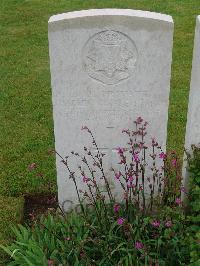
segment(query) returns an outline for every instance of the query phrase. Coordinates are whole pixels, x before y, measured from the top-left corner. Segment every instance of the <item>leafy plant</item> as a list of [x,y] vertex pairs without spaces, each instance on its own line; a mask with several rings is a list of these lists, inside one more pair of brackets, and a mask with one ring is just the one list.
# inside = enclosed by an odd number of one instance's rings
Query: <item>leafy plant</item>
[[[109,211],[110,225],[104,233],[100,230],[94,210],[87,211],[87,222],[82,215],[73,212],[64,217],[58,213],[55,216],[50,214],[36,221],[32,228],[21,226],[13,229],[16,236],[16,240],[11,246],[2,248],[14,259],[9,265],[100,265],[185,265],[188,260],[189,256],[186,243],[184,241],[184,233],[186,226],[185,222],[174,220],[166,220],[166,213],[173,213],[171,209],[166,210],[158,217],[145,217],[138,214],[130,223],[125,220],[116,220],[112,215],[112,209]],[[123,214],[123,209],[121,209],[119,214]]]
[[[140,209],[144,214],[156,209],[161,208],[165,205],[173,206],[182,204],[180,200],[181,189],[180,164],[175,151],[168,154],[164,153],[155,138],[152,138],[150,144],[146,144],[147,127],[148,123],[144,121],[140,116],[134,122],[135,130],[124,129],[122,132],[127,136],[128,140],[126,147],[118,147],[116,150],[119,156],[119,161],[115,168],[111,169],[113,173],[113,180],[121,185],[122,191],[122,195],[121,199],[124,200],[126,208],[126,218],[129,219],[134,212],[135,208]],[[73,151],[70,153],[75,156],[79,164],[77,172],[70,168],[70,163],[71,155],[64,158],[56,151],[57,155],[61,158],[61,162],[65,165],[70,178],[74,183],[81,208],[84,214],[84,207],[82,203],[82,198],[90,204],[95,207],[97,217],[100,217],[100,212],[106,208],[105,205],[106,198],[110,204],[115,204],[115,199],[108,177],[105,173],[104,164],[104,158],[105,154],[101,152],[91,131],[87,126],[81,128],[90,134],[93,147],[98,152],[91,152],[93,151],[85,146],[83,155]],[[80,178],[85,185],[85,190],[79,190],[77,182]],[[100,178],[104,183],[103,187],[99,185]],[[106,210],[102,215],[106,217]],[[98,199],[98,205],[96,201]]]
[[192,144],[191,148],[191,152],[186,152],[187,156],[188,167],[189,179],[189,195],[188,210],[189,214],[188,219],[190,221],[190,225],[188,229],[190,247],[191,265],[195,266],[200,264],[200,148]]
[[[93,152],[85,146],[83,155],[73,151],[70,156],[63,157],[57,152],[68,172],[70,178],[74,184],[79,202],[80,212],[71,211],[67,215],[60,206],[56,214],[43,217],[35,222],[32,228],[21,226],[14,229],[16,240],[12,245],[3,249],[12,256],[13,260],[9,265],[101,265],[106,266],[115,265],[188,265],[190,258],[188,243],[189,236],[187,231],[188,221],[185,217],[183,206],[180,195],[184,189],[181,184],[180,169],[180,164],[175,152],[164,153],[156,140],[152,139],[149,146],[145,141],[147,123],[140,117],[134,122],[135,130],[124,129],[123,132],[128,137],[127,148],[121,147],[116,148],[120,160],[114,169],[112,167],[113,179],[121,185],[122,201],[116,200],[109,180],[104,168],[104,155],[100,150],[92,133],[85,125],[82,129],[90,133],[92,144],[97,152]],[[70,160],[71,156],[76,158],[79,163],[78,171],[73,171],[70,167]],[[80,178],[86,189],[79,189],[78,184]],[[100,183],[99,180],[103,181],[103,187]]]

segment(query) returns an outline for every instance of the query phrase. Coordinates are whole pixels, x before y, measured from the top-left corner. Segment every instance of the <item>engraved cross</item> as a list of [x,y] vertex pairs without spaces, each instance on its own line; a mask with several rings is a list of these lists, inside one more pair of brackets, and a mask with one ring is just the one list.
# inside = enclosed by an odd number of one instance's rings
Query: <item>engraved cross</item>
[[[107,147],[99,147],[99,151],[102,153],[106,154],[106,164],[108,167],[108,171],[111,167],[114,159],[115,161],[117,152],[116,148],[117,148],[115,143],[114,142],[114,130],[117,129],[113,126],[107,126],[106,129],[108,129],[108,134],[107,132],[108,139],[108,143],[109,143]],[[97,149],[96,148],[92,148],[93,151],[97,153]]]

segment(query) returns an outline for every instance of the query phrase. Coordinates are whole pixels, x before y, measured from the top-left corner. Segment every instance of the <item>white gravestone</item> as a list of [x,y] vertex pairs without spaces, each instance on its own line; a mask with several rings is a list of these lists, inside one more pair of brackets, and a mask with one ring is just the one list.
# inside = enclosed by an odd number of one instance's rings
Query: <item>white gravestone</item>
[[[198,16],[196,22],[196,26],[194,44],[193,57],[192,70],[190,88],[189,101],[188,110],[187,121],[186,130],[185,143],[185,147],[188,152],[190,152],[191,146],[192,144],[196,145],[200,145],[200,16]],[[184,161],[183,165],[183,171],[184,185],[187,186],[187,176],[188,174],[186,170],[186,161]],[[186,156],[185,155],[184,160],[185,160]]]
[[[63,156],[67,155],[72,150],[79,152],[85,146],[91,145],[85,133],[81,132],[81,127],[86,125],[90,128],[95,136],[100,148],[106,153],[106,172],[109,177],[109,168],[116,159],[116,147],[125,145],[125,137],[120,133],[123,128],[133,128],[133,120],[140,115],[150,124],[149,136],[155,136],[165,150],[167,132],[168,106],[170,86],[173,34],[173,21],[171,16],[143,11],[120,9],[100,9],[98,10],[88,10],[72,12],[52,16],[49,20],[49,44],[54,124],[55,142],[55,149]],[[68,179],[66,169],[60,162],[61,158],[57,157],[58,198],[61,205],[68,200],[76,204],[77,198],[72,181]],[[65,209],[69,208],[66,204]]]

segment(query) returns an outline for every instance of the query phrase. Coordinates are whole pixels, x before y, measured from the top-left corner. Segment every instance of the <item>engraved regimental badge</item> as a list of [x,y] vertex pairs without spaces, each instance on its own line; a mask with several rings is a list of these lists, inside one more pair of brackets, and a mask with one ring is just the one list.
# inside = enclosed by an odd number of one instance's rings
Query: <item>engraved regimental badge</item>
[[84,68],[90,77],[108,85],[116,84],[123,80],[129,78],[132,74],[136,64],[137,58],[137,50],[135,45],[133,41],[129,37],[122,33],[117,31],[110,30],[106,30],[98,33],[93,36],[88,40],[83,49],[83,64]]

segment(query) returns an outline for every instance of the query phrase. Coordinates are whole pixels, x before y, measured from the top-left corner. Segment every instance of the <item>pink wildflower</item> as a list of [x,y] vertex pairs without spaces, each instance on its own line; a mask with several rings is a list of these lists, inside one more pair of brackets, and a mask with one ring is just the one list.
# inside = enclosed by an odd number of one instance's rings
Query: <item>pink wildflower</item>
[[36,163],[33,163],[28,166],[28,170],[30,171],[34,170],[37,166]]
[[186,193],[186,190],[184,186],[181,186],[180,191]]
[[135,248],[138,249],[143,249],[144,248],[144,244],[142,242],[138,241],[136,241],[135,244]]
[[133,154],[133,158],[135,162],[139,162],[140,161],[139,158],[138,154]]
[[160,160],[161,159],[164,159],[168,156],[163,152],[162,151],[159,155]]
[[115,173],[115,177],[118,181],[121,175],[121,172],[117,172],[119,173]]
[[158,142],[156,142],[155,138],[152,138],[152,147],[157,146],[158,146]]
[[69,237],[64,237],[64,240],[68,241],[72,238]]
[[181,198],[176,198],[175,202],[177,205],[181,205]]
[[130,132],[129,129],[124,129],[123,128],[122,133],[127,133],[129,136]]
[[124,223],[124,219],[125,218],[121,217],[120,218],[119,217],[117,221],[118,225],[122,225]]
[[172,223],[171,220],[167,220],[169,221],[166,221],[165,226],[168,228],[172,227]]
[[143,186],[141,184],[139,187],[140,192],[141,191],[143,191]]
[[48,266],[54,265],[54,261],[50,259],[48,259]]
[[117,148],[116,149],[118,154],[123,155],[123,154],[125,150],[124,148],[119,147]]
[[129,176],[128,180],[131,182],[133,182],[134,178],[133,176]]
[[138,117],[135,122],[137,124],[141,124],[143,121],[144,120],[140,117]]
[[125,164],[127,162],[125,161],[127,160],[123,159],[118,163],[121,164]]
[[120,205],[116,203],[117,204],[114,204],[113,208],[115,213],[118,213],[120,209]]
[[86,183],[89,181],[89,180],[90,179],[85,176],[83,176],[83,182]]
[[84,251],[82,249],[80,252],[80,256],[82,259],[85,255]]
[[155,220],[151,223],[153,227],[158,228],[160,227],[160,221],[159,220]]
[[177,160],[175,159],[174,158],[171,162],[174,167],[176,167],[177,163]]

